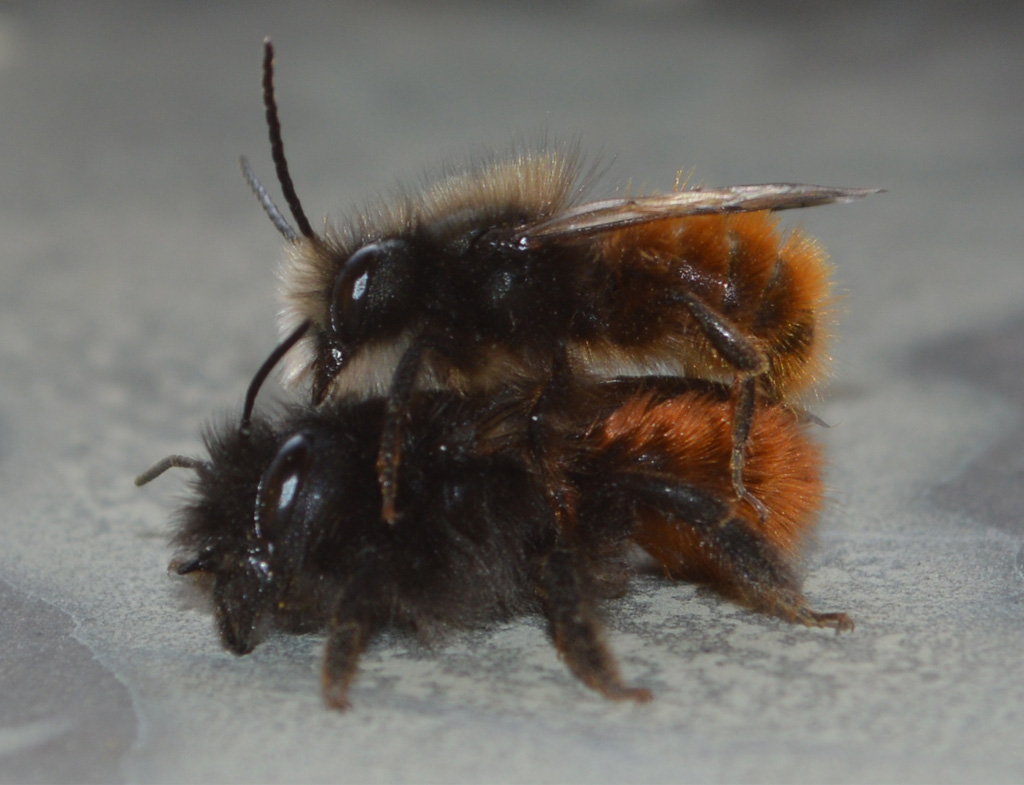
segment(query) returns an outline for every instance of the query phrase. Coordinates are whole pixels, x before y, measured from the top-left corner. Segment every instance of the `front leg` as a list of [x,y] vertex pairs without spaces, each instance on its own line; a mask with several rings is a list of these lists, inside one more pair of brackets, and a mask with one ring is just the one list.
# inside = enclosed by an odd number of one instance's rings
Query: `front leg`
[[350,707],[348,691],[356,673],[359,659],[367,644],[374,628],[373,616],[369,606],[370,600],[368,580],[365,572],[353,578],[335,600],[328,622],[328,636],[321,677],[323,699],[329,708],[344,710]]
[[398,472],[401,461],[401,450],[405,420],[425,352],[429,349],[427,342],[420,338],[407,349],[396,368],[387,396],[376,467],[382,498],[381,520],[392,525],[397,519]]
[[323,699],[328,708],[343,710],[349,708],[348,691],[357,669],[359,657],[364,649],[369,635],[369,626],[355,621],[341,621],[334,620],[331,624],[321,678]]

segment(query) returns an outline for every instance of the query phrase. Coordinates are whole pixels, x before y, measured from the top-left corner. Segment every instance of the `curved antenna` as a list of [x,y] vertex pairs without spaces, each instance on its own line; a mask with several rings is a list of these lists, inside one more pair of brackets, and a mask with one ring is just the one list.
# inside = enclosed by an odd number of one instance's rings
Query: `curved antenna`
[[140,487],[150,482],[172,468],[186,468],[195,470],[198,474],[205,474],[210,472],[211,468],[210,464],[204,461],[186,456],[176,455],[169,455],[161,460],[145,471],[137,476],[134,481],[135,485]]
[[312,321],[308,319],[304,321],[275,348],[260,367],[247,390],[241,423],[241,431],[245,436],[250,432],[252,411],[254,407],[256,397],[264,381],[279,361],[303,336],[308,330]]
[[246,157],[242,156],[240,160],[241,169],[244,177],[266,213],[279,232],[290,242],[295,243],[300,238],[273,201],[251,167]]
[[[302,323],[283,341],[275,348],[256,373],[247,391],[240,430],[242,434],[247,436],[251,429],[251,417],[255,400],[261,386],[273,368],[280,360],[302,337],[310,327],[312,321],[307,319]],[[144,486],[172,468],[186,468],[191,469],[202,475],[209,475],[212,471],[212,465],[208,462],[182,455],[169,455],[159,461],[151,467],[137,476],[134,481],[136,486]]]
[[295,190],[289,171],[284,149],[273,84],[273,67],[274,51],[270,38],[264,40],[265,52],[263,67],[263,96],[272,154],[277,174],[285,199],[302,235],[310,239],[317,238],[305,214]]

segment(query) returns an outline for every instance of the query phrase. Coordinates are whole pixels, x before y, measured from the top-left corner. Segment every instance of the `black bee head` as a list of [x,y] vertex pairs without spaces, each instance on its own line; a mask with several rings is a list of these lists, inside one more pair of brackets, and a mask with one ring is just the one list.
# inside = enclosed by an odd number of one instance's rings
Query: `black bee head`
[[418,298],[415,284],[418,265],[422,263],[422,255],[415,250],[411,242],[403,239],[385,239],[364,245],[351,254],[340,266],[331,289],[327,324],[322,326],[318,341],[318,363],[314,379],[314,402],[322,400],[331,381],[359,351],[372,342],[392,340],[408,328]]
[[305,490],[313,461],[312,435],[299,431],[282,441],[274,437],[266,423],[256,419],[247,431],[237,428],[209,435],[210,462],[196,464],[195,498],[182,512],[182,525],[175,540],[189,555],[173,564],[178,574],[205,573],[212,577],[214,607],[222,639],[228,649],[240,655],[252,651],[261,620],[283,603],[295,573],[301,569],[309,518],[316,513]]

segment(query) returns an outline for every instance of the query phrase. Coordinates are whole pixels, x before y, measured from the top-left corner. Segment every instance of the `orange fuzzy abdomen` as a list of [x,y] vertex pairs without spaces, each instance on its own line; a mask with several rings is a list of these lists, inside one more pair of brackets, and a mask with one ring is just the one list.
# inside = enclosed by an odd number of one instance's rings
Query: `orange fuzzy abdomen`
[[607,260],[612,277],[608,297],[610,346],[679,365],[686,376],[723,382],[735,371],[711,344],[685,306],[672,299],[680,291],[696,297],[756,343],[770,367],[759,386],[770,399],[789,399],[813,386],[824,370],[833,302],[827,257],[815,241],[798,231],[781,238],[774,215],[764,212],[670,219],[610,233],[601,238],[598,254]]
[[[696,489],[730,505],[730,517],[738,517],[788,559],[797,555],[804,539],[815,524],[823,499],[821,448],[807,437],[803,426],[789,409],[774,404],[756,407],[744,468],[744,485],[769,511],[763,519],[749,503],[735,500],[730,471],[732,439],[730,402],[694,393],[659,402],[645,396],[627,402],[606,420],[601,431],[602,450],[616,450],[624,464]],[[634,539],[674,577],[718,583],[726,583],[717,553],[703,546],[701,529],[647,507],[640,509]]]

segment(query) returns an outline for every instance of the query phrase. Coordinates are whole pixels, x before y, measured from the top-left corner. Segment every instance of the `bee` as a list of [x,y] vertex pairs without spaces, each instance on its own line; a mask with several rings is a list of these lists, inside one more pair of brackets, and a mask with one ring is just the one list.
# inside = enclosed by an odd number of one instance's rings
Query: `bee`
[[308,319],[313,326],[286,361],[283,376],[287,385],[309,383],[313,404],[347,397],[387,399],[377,477],[384,491],[383,518],[393,523],[403,418],[415,389],[447,389],[463,394],[484,393],[527,380],[551,382],[562,372],[588,380],[666,374],[730,384],[733,392],[731,477],[735,494],[768,513],[743,485],[743,464],[756,400],[791,403],[812,388],[824,369],[831,297],[830,271],[820,246],[800,231],[781,236],[772,212],[860,198],[876,190],[791,184],[745,185],[589,201],[581,157],[575,149],[515,153],[507,159],[478,161],[462,169],[450,168],[435,182],[381,203],[344,225],[314,231],[296,193],[285,156],[273,82],[273,47],[267,40],[263,65],[263,98],[277,177],[297,229],[291,227],[243,157],[243,174],[289,246],[281,272],[282,334]]
[[731,395],[726,387],[678,380],[628,380],[567,391],[573,407],[552,406],[546,416],[557,417],[545,455],[559,460],[573,491],[572,517],[556,515],[526,439],[530,395],[520,390],[466,396],[452,390],[417,390],[409,397],[402,437],[397,498],[404,515],[391,526],[380,521],[382,491],[377,480],[377,450],[389,403],[382,396],[294,406],[275,417],[254,412],[255,398],[268,372],[307,327],[302,324],[270,357],[250,385],[240,422],[217,425],[206,432],[207,459],[169,456],[135,479],[142,486],[173,466],[195,471],[192,497],[180,512],[173,569],[178,575],[206,575],[222,644],[238,656],[251,652],[268,628],[296,631],[327,629],[321,691],[328,707],[344,710],[362,651],[375,634],[391,624],[427,634],[538,612],[546,617],[554,643],[573,675],[610,700],[648,701],[650,690],[625,683],[602,631],[600,600],[624,593],[632,573],[631,550],[639,545],[661,564],[667,576],[702,580],[755,610],[811,626],[853,628],[846,614],[811,611],[794,568],[802,540],[813,526],[821,500],[820,457],[796,415],[786,407],[760,402],[753,410],[744,480],[770,512],[764,517],[731,493]]

